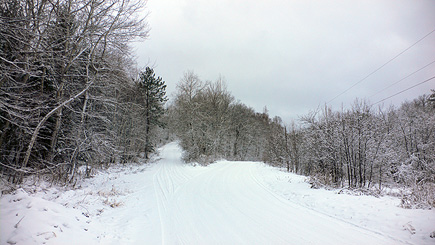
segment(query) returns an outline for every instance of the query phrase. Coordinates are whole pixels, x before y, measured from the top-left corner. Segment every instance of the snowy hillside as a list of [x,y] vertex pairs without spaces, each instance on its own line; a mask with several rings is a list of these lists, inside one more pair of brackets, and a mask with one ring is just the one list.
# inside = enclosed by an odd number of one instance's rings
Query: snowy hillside
[[181,159],[181,150],[175,142],[160,149],[160,159],[149,165],[110,169],[82,182],[80,188],[72,190],[56,187],[43,183],[37,187],[28,185],[12,193],[1,195],[0,212],[0,244],[7,244],[435,244],[435,239],[429,235],[435,231],[435,210],[408,210],[397,207],[401,200],[391,197],[356,196],[318,189],[311,189],[304,177],[284,172],[261,163],[220,161],[205,167],[184,164]]

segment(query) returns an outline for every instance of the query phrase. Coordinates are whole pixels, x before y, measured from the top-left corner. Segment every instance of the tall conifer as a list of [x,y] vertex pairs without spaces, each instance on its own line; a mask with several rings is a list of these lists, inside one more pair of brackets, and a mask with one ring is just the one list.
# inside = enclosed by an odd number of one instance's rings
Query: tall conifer
[[160,120],[164,112],[164,105],[167,100],[166,93],[166,86],[164,82],[161,77],[156,77],[156,76],[152,68],[146,67],[145,71],[141,72],[139,76],[139,80],[138,87],[143,99],[145,119],[145,158],[149,159],[148,158],[150,153],[154,151],[154,146],[151,139],[152,128],[155,126],[163,127],[164,125]]

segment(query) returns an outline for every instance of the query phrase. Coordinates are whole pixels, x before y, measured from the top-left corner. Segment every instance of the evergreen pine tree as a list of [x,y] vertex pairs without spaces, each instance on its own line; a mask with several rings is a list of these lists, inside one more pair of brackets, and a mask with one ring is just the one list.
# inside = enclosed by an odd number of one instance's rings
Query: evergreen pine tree
[[146,67],[145,71],[140,73],[138,86],[139,88],[139,92],[143,98],[145,119],[145,158],[148,159],[150,153],[154,151],[154,146],[151,139],[152,128],[155,126],[163,127],[164,125],[160,120],[164,112],[164,105],[167,100],[166,93],[166,86],[164,82],[161,77],[156,77],[156,76],[152,68]]

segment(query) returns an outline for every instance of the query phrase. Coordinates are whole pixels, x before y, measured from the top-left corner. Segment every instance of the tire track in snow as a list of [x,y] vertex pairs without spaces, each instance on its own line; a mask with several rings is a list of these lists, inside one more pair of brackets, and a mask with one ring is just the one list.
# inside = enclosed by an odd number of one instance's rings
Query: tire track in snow
[[161,182],[159,180],[159,176],[162,170],[164,164],[160,164],[160,165],[153,177],[153,183],[155,194],[157,205],[158,210],[160,227],[161,239],[162,244],[166,243],[165,242],[165,227],[164,222],[165,218],[164,214],[166,213],[165,202],[165,198],[166,200],[165,194],[163,190]]
[[162,244],[171,243],[171,239],[167,240],[172,236],[170,228],[172,219],[170,215],[170,211],[168,208],[171,204],[174,195],[183,183],[187,182],[192,177],[183,169],[183,165],[181,161],[181,154],[176,154],[181,152],[178,145],[174,143],[171,143],[164,147],[161,153],[165,157],[160,160],[158,168],[153,176],[153,183],[156,199],[159,216],[161,239]]

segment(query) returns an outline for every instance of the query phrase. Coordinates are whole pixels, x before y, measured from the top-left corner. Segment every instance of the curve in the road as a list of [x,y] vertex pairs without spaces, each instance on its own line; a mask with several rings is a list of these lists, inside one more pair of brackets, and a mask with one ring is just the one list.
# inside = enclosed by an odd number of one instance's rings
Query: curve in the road
[[401,241],[394,240],[382,234],[371,231],[317,212],[291,202],[275,194],[261,183],[260,170],[256,162],[236,162],[222,161],[206,167],[193,168],[182,163],[180,150],[177,144],[170,144],[161,150],[161,158],[160,165],[154,176],[154,182],[160,217],[162,244],[396,244]]

